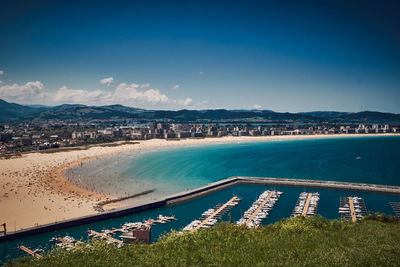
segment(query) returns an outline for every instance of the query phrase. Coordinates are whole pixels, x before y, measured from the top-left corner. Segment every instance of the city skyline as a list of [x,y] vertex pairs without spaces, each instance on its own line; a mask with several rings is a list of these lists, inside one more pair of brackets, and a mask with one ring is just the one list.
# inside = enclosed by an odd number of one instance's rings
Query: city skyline
[[278,2],[270,1],[206,1],[184,2],[180,1],[118,2],[95,1],[73,2],[59,1],[55,3],[45,1],[33,2],[6,3],[0,22],[0,99],[21,104],[41,104],[48,105],[71,104],[100,105],[118,104],[147,109],[261,109],[281,112],[326,111],[330,110],[352,112],[367,110],[400,113],[400,34],[397,2],[385,2],[385,6],[376,1],[307,1],[300,4],[293,1]]

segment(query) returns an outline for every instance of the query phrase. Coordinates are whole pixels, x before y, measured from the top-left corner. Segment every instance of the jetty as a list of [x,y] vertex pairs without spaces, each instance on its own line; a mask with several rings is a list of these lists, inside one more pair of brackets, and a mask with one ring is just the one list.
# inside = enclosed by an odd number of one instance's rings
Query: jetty
[[72,241],[65,239],[67,238],[58,237],[57,240],[58,241],[66,245],[71,247],[75,247],[75,243],[71,242]]
[[252,205],[236,223],[236,225],[242,225],[244,224],[249,227],[255,227],[260,225],[262,221],[267,217],[282,193],[278,191],[271,191],[267,190],[262,193],[259,197]]
[[28,254],[35,258],[39,259],[42,257],[37,251],[39,250],[34,250],[34,251],[30,249],[29,248],[22,245],[19,245],[18,248],[20,250],[27,253]]
[[305,217],[311,216],[315,215],[315,214],[317,210],[318,204],[320,197],[319,193],[310,193],[302,192],[300,195],[295,207],[292,213],[292,217],[302,216]]
[[60,237],[52,237],[54,238],[50,239],[50,242],[54,243],[57,246],[67,250],[73,249],[77,248],[77,245],[82,244],[84,243],[82,242],[77,240],[73,237],[66,235],[68,236]]
[[400,218],[400,202],[390,202],[391,207],[392,207],[395,214],[397,218]]
[[123,242],[120,240],[114,238],[105,233],[100,233],[93,230],[89,230],[90,235],[94,237],[96,237],[101,239],[105,239],[109,241],[109,243],[114,243],[118,245],[123,245]]
[[164,224],[173,220],[178,220],[173,216],[167,216],[159,215],[157,219],[158,220],[156,220],[149,218],[150,219],[143,221],[145,222],[129,222],[122,225],[121,228],[115,228],[111,230],[103,230],[103,233],[110,234],[114,234],[118,232],[125,233],[129,231],[147,226],[152,226],[156,224]]
[[[88,236],[107,240],[108,243],[115,243],[119,247],[125,244],[124,242],[112,236],[119,232],[123,234],[120,237],[124,240],[128,240],[128,239],[132,240],[137,238],[132,234],[133,231],[146,229],[151,233],[151,227],[156,224],[164,224],[172,221],[177,219],[173,216],[167,216],[159,215],[157,220],[151,219],[151,218],[142,222],[128,222],[124,224],[119,228],[115,228],[111,230],[107,229],[103,229],[101,233],[93,230],[89,229],[89,233]],[[147,237],[148,240],[151,240],[150,237]]]
[[94,209],[99,212],[103,212],[105,211],[103,207],[106,205],[113,203],[122,202],[122,201],[130,199],[135,198],[148,194],[152,193],[156,190],[154,189],[150,189],[152,190],[148,190],[135,194],[118,198],[114,199],[107,200],[99,202],[94,206]]
[[241,199],[237,196],[233,196],[229,201],[222,205],[217,205],[215,208],[209,209],[202,214],[202,219],[193,221],[185,227],[182,229],[185,231],[190,231],[191,233],[195,232],[201,228],[207,228],[214,225],[226,212],[238,204]]
[[342,219],[345,219],[350,220],[354,222],[366,215],[367,213],[364,201],[363,199],[359,197],[354,196],[352,197],[341,197],[340,200],[340,205],[339,212],[341,216]]

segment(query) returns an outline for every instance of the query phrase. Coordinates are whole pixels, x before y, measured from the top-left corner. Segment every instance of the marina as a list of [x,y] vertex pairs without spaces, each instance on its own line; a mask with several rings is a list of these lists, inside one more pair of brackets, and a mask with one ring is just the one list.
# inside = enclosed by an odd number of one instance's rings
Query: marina
[[320,197],[319,193],[310,193],[302,192],[299,197],[291,216],[294,217],[301,216],[305,217],[312,216],[316,214]]
[[400,202],[390,202],[390,204],[393,209],[394,213],[395,213],[397,218],[400,218]]
[[[230,196],[240,196],[242,199],[235,208],[231,209],[219,218],[218,221],[227,221],[231,220],[235,223],[243,217],[243,213],[251,207],[256,199],[265,191],[279,191],[284,192],[274,206],[273,210],[269,212],[268,217],[263,220],[260,225],[267,225],[289,217],[298,199],[299,194],[304,191],[304,188],[293,186],[281,186],[258,184],[235,184],[202,196],[201,198],[195,198],[175,204],[152,209],[117,218],[112,218],[97,222],[69,228],[62,230],[40,234],[5,242],[0,242],[0,260],[3,264],[7,261],[6,257],[8,254],[12,258],[20,257],[28,254],[18,249],[18,245],[23,245],[33,251],[36,249],[50,250],[55,244],[49,242],[49,239],[69,236],[77,240],[84,241],[91,240],[88,236],[88,230],[93,230],[99,233],[108,232],[110,236],[123,242],[129,243],[129,232],[123,233],[126,226],[140,225],[149,222],[160,220],[159,214],[169,215],[173,213],[178,220],[172,219],[168,222],[163,223],[159,222],[152,225],[150,236],[151,236],[152,242],[156,242],[160,236],[173,230],[180,230],[200,216],[201,220],[205,219],[199,215],[202,211],[206,211],[209,207],[217,208],[222,205],[218,203],[226,203]],[[342,195],[352,196],[356,192],[349,190],[347,191],[318,188],[321,197],[318,204],[318,213],[325,218],[333,219],[338,218],[338,201]],[[383,194],[368,192],[357,192],[357,196],[361,197],[370,204],[368,208],[372,212],[381,212],[389,215],[394,214],[392,207],[387,203],[394,202],[400,202],[400,196],[392,194]],[[66,246],[65,249],[72,249]],[[169,216],[164,216],[164,220]],[[128,237],[124,240],[124,236]]]
[[267,190],[262,193],[259,197],[252,205],[244,214],[240,220],[236,222],[236,225],[242,225],[244,224],[249,227],[255,227],[260,225],[262,221],[267,217],[282,193],[278,191],[271,191]]
[[359,197],[355,196],[351,197],[341,197],[340,200],[340,205],[339,212],[341,216],[342,219],[345,219],[350,220],[354,222],[366,215],[367,213],[366,207],[363,199]]
[[237,196],[233,196],[229,201],[222,205],[218,204],[217,206],[204,212],[203,211],[202,218],[199,220],[195,220],[193,221],[185,227],[182,229],[185,231],[189,231],[193,233],[201,228],[207,228],[212,226],[216,224],[225,213],[232,208],[238,205],[238,204],[241,199]]
[[162,207],[164,206],[173,205],[195,199],[210,193],[222,190],[226,188],[241,184],[255,184],[262,185],[285,186],[314,187],[320,188],[349,190],[400,195],[400,186],[354,183],[316,180],[296,179],[278,178],[256,177],[239,177],[237,176],[211,183],[205,186],[175,194],[158,200],[152,200],[144,204],[134,205],[79,218],[59,222],[26,229],[18,231],[7,231],[6,235],[0,236],[0,242],[25,237],[31,235],[54,231],[95,222],[102,221],[112,218],[120,217],[135,213]]

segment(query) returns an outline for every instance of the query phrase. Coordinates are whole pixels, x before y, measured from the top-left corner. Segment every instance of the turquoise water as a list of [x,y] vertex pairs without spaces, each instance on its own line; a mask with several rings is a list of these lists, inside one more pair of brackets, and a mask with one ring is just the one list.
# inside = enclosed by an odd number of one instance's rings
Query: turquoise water
[[400,137],[363,137],[359,138],[337,138],[304,140],[277,141],[257,143],[224,144],[177,148],[162,150],[155,153],[137,152],[125,153],[94,161],[73,170],[69,174],[75,182],[79,179],[78,185],[119,196],[128,195],[150,189],[156,189],[155,193],[144,198],[155,198],[168,195],[197,187],[232,176],[250,176],[313,179],[400,185],[400,157],[396,154],[400,149]]
[[[78,177],[83,185],[96,187],[100,191],[112,191],[122,194],[156,188],[154,198],[159,195],[168,194],[203,185],[213,181],[237,175],[316,179],[400,185],[400,159],[397,155],[400,150],[400,137],[364,137],[356,138],[324,139],[214,145],[198,147],[188,147],[149,153],[127,153],[92,162],[74,170],[69,175]],[[128,216],[27,238],[0,243],[0,261],[5,261],[6,255],[19,256],[14,250],[20,242],[33,247],[48,247],[50,237],[57,236],[71,235],[77,238],[87,238],[87,229],[101,230],[119,226],[127,221],[139,221],[150,218],[156,218],[159,214],[176,216],[178,221],[153,227],[153,239],[155,240],[164,232],[173,229],[178,230],[200,216],[202,212],[215,205],[227,201],[234,193],[243,198],[239,205],[230,211],[231,219],[238,220],[260,193],[267,189],[276,189],[284,192],[264,224],[268,224],[289,216],[295,205],[300,191],[319,192],[321,196],[318,213],[327,218],[338,218],[339,197],[356,195],[364,198],[368,210],[393,214],[389,201],[400,201],[400,196],[351,191],[298,187],[275,187],[263,185],[238,185],[192,201]],[[228,221],[228,214],[223,219]]]
[[[124,170],[124,175],[138,181],[152,181],[151,187],[159,189],[159,193],[180,191],[204,185],[211,182],[227,178],[231,176],[247,176],[314,179],[383,184],[400,185],[400,159],[397,155],[397,151],[400,151],[400,137],[373,137],[371,138],[351,138],[281,141],[257,143],[227,144],[199,147],[183,148],[155,153],[147,154],[129,163],[129,167]],[[156,184],[162,185],[157,188]]]

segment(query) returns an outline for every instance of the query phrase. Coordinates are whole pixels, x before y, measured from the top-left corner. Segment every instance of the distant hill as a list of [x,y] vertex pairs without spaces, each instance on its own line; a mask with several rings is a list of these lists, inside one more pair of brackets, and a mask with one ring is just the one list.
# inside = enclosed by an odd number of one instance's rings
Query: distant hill
[[31,107],[17,104],[13,103],[10,103],[0,99],[0,121],[4,121],[18,119],[22,118],[26,116],[41,112],[42,110],[43,109],[37,108],[38,109]]
[[328,111],[313,111],[311,112],[301,112],[299,113],[315,117],[324,118],[337,118],[351,114],[350,112],[346,112]]
[[330,111],[321,111],[294,113],[282,113],[269,110],[227,110],[223,109],[203,110],[189,110],[185,109],[176,111],[166,110],[148,110],[118,105],[96,106],[90,106],[75,104],[65,104],[57,106],[42,106],[40,105],[28,106],[12,103],[0,99],[0,122],[7,122],[39,121],[56,120],[84,121],[95,120],[112,120],[131,119],[147,121],[191,122],[266,122],[289,123],[354,122],[400,122],[400,114],[387,113],[368,111],[355,113]]

